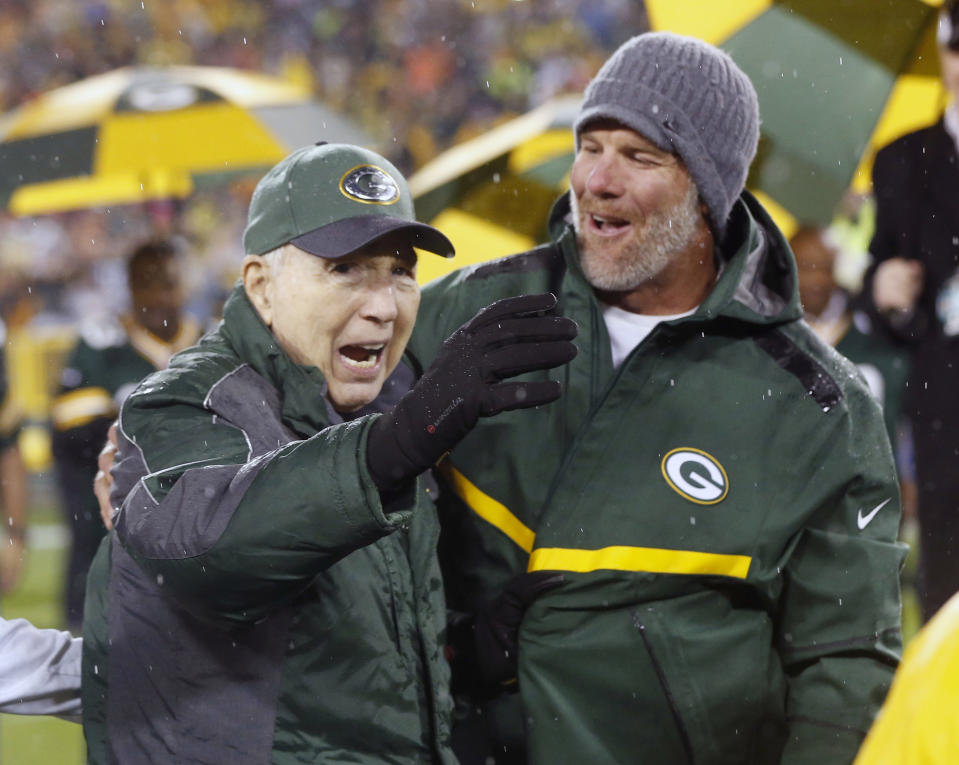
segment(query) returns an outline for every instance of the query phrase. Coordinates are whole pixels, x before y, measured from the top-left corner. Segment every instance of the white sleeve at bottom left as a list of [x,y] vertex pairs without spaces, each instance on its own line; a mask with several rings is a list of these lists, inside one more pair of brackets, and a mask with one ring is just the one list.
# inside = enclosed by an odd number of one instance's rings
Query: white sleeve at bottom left
[[7,620],[0,617],[0,712],[17,714],[54,715],[76,722],[80,722],[81,706],[80,694],[82,639],[73,637],[69,632],[37,628],[24,619]]

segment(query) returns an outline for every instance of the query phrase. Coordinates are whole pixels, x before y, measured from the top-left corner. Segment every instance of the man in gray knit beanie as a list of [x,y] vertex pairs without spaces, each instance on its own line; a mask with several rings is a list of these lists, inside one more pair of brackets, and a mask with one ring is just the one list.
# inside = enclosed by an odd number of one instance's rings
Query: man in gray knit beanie
[[[580,242],[581,264],[588,281],[597,289],[621,295],[646,283],[659,295],[662,281],[675,273],[684,286],[682,297],[660,306],[651,305],[651,295],[642,300],[632,299],[626,309],[645,313],[674,314],[693,308],[702,301],[715,280],[714,264],[704,263],[699,254],[723,240],[732,206],[743,190],[748,169],[757,147],[759,132],[758,100],[751,82],[727,54],[699,40],[668,33],[647,33],[628,40],[611,56],[587,88],[583,104],[574,125],[578,151],[571,175],[573,219]],[[643,155],[642,167],[634,162],[611,162],[627,151]]]
[[717,234],[722,235],[732,204],[743,190],[749,166],[756,152],[759,134],[759,110],[757,96],[751,82],[726,53],[697,39],[668,33],[648,33],[633,38],[621,46],[607,61],[587,88],[584,102],[573,127],[578,139],[584,127],[599,119],[614,120],[644,136],[662,150],[679,155],[692,177],[706,206],[710,221]]
[[[564,370],[562,399],[535,418],[482,422],[442,463],[440,500],[449,608],[475,614],[475,626],[452,638],[454,684],[481,710],[454,730],[454,748],[464,762],[740,765],[838,765],[851,762],[887,691],[899,648],[899,491],[882,414],[858,373],[816,338],[802,318],[794,259],[782,234],[744,184],[760,131],[757,96],[747,77],[725,53],[696,39],[650,32],[622,44],[590,83],[575,128],[577,148],[567,193],[556,201],[547,224],[551,242],[527,252],[464,270],[426,286],[409,352],[425,368],[449,332],[485,303],[508,296],[549,291],[557,296],[557,309],[578,323],[578,357]],[[478,730],[490,740],[485,753],[469,734]]]

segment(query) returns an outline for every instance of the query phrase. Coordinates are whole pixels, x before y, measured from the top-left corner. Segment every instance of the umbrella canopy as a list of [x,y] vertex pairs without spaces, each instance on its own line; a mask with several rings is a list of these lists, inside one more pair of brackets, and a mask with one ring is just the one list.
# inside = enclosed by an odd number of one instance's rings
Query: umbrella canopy
[[762,128],[759,152],[751,170],[748,187],[763,191],[801,223],[829,223],[839,201],[851,184],[859,191],[868,190],[872,158],[878,148],[903,133],[934,122],[945,106],[945,91],[939,79],[935,37],[939,0],[722,0],[710,4],[694,0],[646,0],[651,27],[699,37],[728,51],[754,82],[760,101]]
[[251,72],[224,68],[175,66],[160,68],[127,67],[46,92],[0,118],[0,203],[16,215],[30,215],[190,195],[196,187],[223,182],[242,175],[261,173],[295,148],[321,140],[350,142],[372,147],[374,141],[350,121],[311,99],[307,90],[278,79]]
[[571,127],[581,101],[579,95],[554,98],[533,111],[504,123],[485,134],[447,150],[410,177],[410,185],[419,219],[432,223],[450,238],[457,250],[453,260],[420,259],[419,277],[424,282],[459,267],[527,249],[545,238],[545,224],[550,207],[557,195],[568,187],[568,177],[574,150],[574,143]]

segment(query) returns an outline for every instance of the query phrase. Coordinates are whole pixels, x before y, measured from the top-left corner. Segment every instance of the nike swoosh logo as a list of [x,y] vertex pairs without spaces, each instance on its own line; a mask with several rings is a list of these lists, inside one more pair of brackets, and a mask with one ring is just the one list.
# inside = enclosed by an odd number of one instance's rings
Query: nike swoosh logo
[[892,498],[888,498],[875,507],[867,514],[863,515],[861,507],[858,511],[857,518],[857,523],[859,530],[863,530],[883,507],[890,502]]

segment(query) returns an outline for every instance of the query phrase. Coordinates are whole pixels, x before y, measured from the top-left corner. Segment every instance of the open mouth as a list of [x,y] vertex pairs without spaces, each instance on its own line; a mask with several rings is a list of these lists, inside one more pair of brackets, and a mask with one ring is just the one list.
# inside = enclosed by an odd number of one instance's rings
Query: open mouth
[[339,353],[342,360],[347,366],[359,369],[371,369],[377,367],[387,343],[379,343],[377,344],[369,344],[345,345],[339,349]]
[[593,230],[605,235],[617,234],[626,229],[632,224],[627,220],[610,216],[602,216],[594,214],[590,214],[589,219]]

